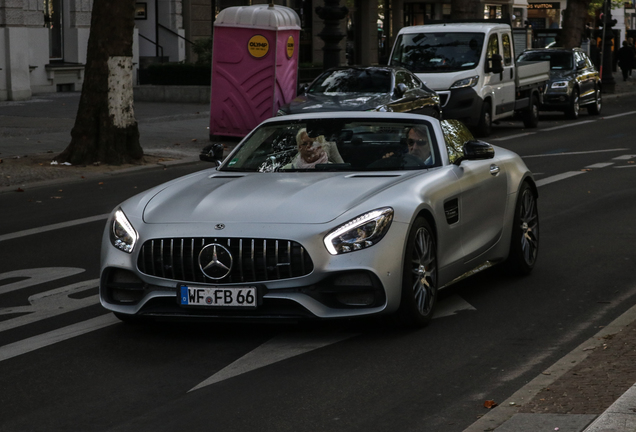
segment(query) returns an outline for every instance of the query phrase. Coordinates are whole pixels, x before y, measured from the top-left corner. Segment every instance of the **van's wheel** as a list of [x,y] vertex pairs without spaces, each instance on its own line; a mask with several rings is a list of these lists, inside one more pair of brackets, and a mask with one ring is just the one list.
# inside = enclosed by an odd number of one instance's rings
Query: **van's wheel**
[[478,125],[476,129],[476,134],[480,137],[487,137],[491,135],[492,129],[492,124],[491,105],[489,101],[485,101],[482,106],[482,109],[480,115],[480,119]]
[[535,128],[538,126],[539,118],[539,102],[537,96],[533,94],[531,104],[528,108],[523,111],[522,117],[525,128]]
[[576,119],[579,117],[580,109],[579,90],[575,88],[572,93],[571,98],[570,104],[569,108],[565,111],[566,116],[571,119]]
[[419,328],[426,326],[432,318],[437,299],[437,254],[435,237],[430,225],[426,219],[419,217],[415,221],[410,231],[406,247],[406,251],[403,266],[403,275],[401,301],[395,317],[399,324],[406,327]]
[[602,107],[602,102],[601,89],[597,87],[595,91],[595,99],[594,103],[588,106],[587,109],[589,114],[592,115],[600,115],[600,114]]

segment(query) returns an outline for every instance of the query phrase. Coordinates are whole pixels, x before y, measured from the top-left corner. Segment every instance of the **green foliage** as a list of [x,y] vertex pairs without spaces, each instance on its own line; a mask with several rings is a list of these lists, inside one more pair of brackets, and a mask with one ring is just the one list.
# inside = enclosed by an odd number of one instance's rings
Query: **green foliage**
[[[588,7],[588,13],[590,17],[594,17],[598,11],[602,11],[604,2],[604,0],[591,0]],[[611,9],[613,10],[617,9],[622,8],[624,4],[624,0],[611,0]]]
[[194,43],[192,47],[193,52],[197,55],[197,59],[195,64],[200,65],[212,65],[212,60],[213,40],[210,36],[209,38],[197,39]]
[[165,85],[199,85],[210,86],[211,82],[211,66],[207,65],[178,63],[165,63],[161,64],[153,64],[146,68],[139,71],[140,84]]

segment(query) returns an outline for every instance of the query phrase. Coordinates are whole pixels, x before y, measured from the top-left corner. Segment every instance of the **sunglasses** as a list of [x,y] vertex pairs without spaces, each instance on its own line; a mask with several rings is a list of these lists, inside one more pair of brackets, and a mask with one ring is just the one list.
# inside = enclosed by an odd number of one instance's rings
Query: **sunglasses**
[[410,146],[418,145],[419,146],[423,146],[428,145],[428,141],[424,139],[418,140],[411,139],[407,139],[407,145]]

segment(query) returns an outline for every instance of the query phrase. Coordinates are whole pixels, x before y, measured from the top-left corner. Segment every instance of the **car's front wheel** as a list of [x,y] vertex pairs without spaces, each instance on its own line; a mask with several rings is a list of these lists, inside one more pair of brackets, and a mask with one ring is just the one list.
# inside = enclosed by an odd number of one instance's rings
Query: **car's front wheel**
[[577,119],[579,115],[580,109],[579,91],[575,88],[572,92],[569,108],[565,112],[567,117],[571,119]]
[[504,265],[508,273],[515,275],[525,275],[530,273],[534,267],[538,256],[539,240],[539,220],[537,203],[537,199],[532,189],[528,183],[524,182],[519,192],[514,215],[509,255],[507,260]]
[[432,317],[437,299],[437,251],[434,233],[426,218],[417,218],[410,231],[406,247],[406,251],[403,266],[403,275],[401,301],[396,317],[398,322],[404,326],[414,328],[424,327],[429,323]]
[[600,88],[596,88],[595,93],[595,99],[594,103],[588,106],[588,113],[591,115],[600,115],[601,110],[602,106],[602,101],[601,90]]

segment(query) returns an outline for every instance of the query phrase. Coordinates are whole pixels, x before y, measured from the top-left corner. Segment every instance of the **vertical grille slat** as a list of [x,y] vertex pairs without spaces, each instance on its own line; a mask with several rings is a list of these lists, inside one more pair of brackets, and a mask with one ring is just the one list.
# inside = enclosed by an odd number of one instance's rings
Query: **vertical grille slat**
[[[232,238],[165,238],[148,240],[142,245],[138,260],[138,267],[141,272],[151,276],[185,282],[219,284],[264,282],[270,280],[279,280],[303,276],[313,272],[313,262],[302,246],[294,241],[278,239]],[[220,280],[211,279],[202,272],[198,260],[202,249],[213,242],[228,249],[233,257],[233,263],[231,271],[227,276]]]

